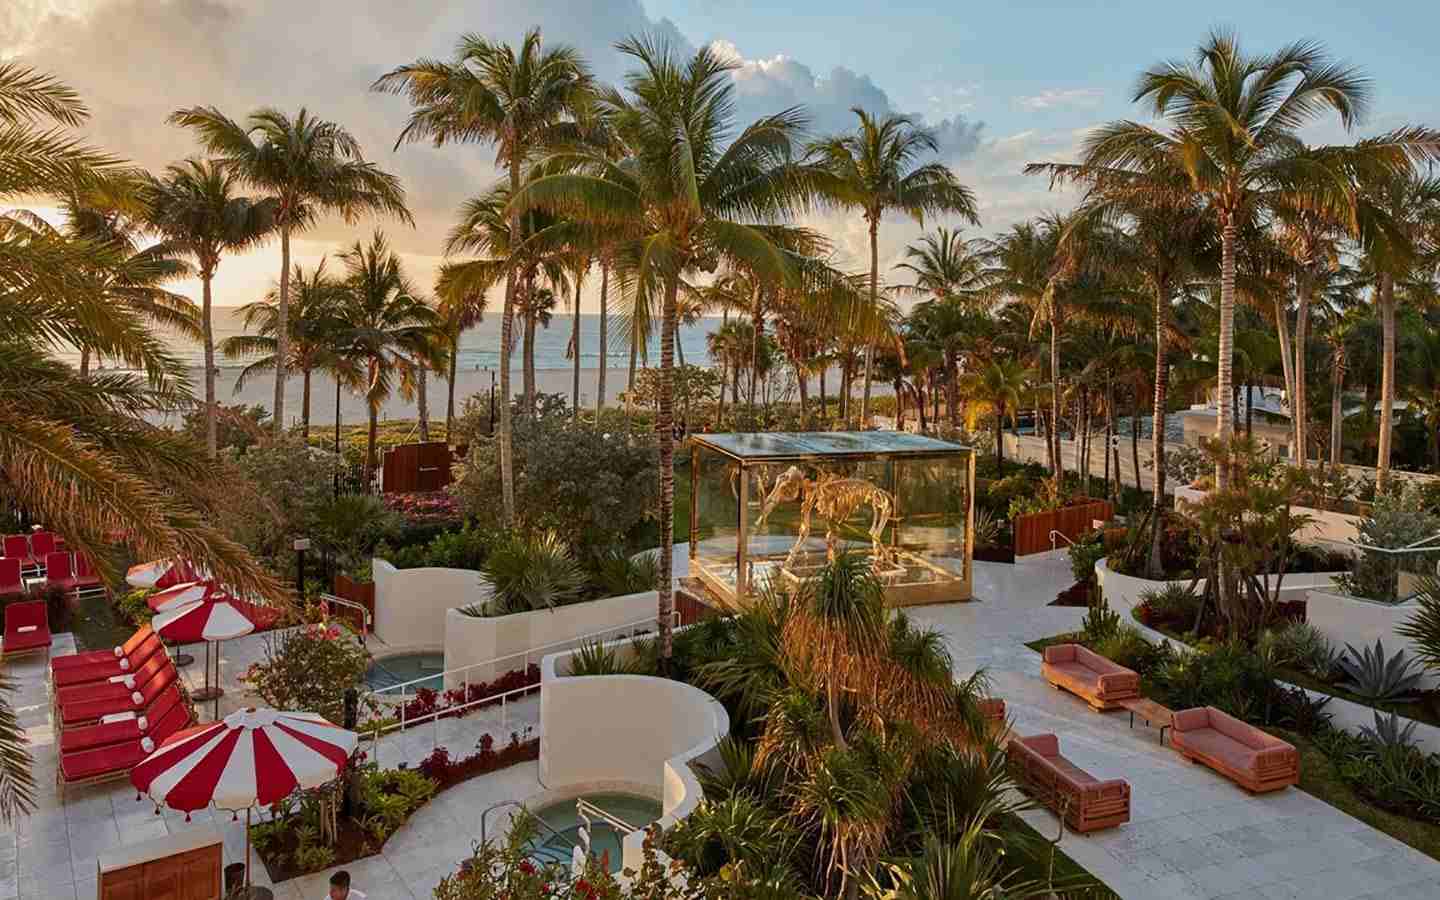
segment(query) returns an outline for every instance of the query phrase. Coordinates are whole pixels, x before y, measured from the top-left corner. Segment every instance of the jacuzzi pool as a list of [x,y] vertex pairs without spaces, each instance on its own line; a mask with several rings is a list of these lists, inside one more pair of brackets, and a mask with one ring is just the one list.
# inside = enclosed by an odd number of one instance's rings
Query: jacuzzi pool
[[444,653],[408,653],[379,658],[370,665],[364,677],[365,683],[372,689],[385,688],[423,678],[427,680],[410,686],[406,692],[423,687],[438,690],[443,688]]
[[[541,827],[540,834],[533,842],[530,855],[541,862],[568,864],[572,858],[573,848],[579,841],[578,832],[580,822],[575,798],[531,811],[549,828]],[[584,797],[587,801],[616,819],[636,829],[642,829],[659,819],[662,813],[661,804],[647,798],[626,794],[595,794]],[[619,872],[622,865],[621,841],[624,833],[609,822],[597,818],[591,821],[591,851],[596,860],[608,858],[610,872]]]

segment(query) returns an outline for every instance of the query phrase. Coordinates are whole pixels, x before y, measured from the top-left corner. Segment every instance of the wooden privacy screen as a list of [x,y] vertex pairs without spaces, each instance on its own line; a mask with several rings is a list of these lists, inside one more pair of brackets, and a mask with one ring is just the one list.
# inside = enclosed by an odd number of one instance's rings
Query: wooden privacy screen
[[427,442],[398,445],[387,451],[383,461],[383,489],[385,493],[431,491],[441,490],[451,483],[452,452],[446,442]]
[[218,831],[203,828],[133,845],[103,854],[97,859],[97,897],[101,900],[218,900],[221,894],[222,844]]
[[[1094,521],[1108,521],[1114,514],[1112,502],[1095,500],[1055,510],[1018,516],[1013,520],[1014,542],[1014,552],[1016,556],[1052,550],[1051,530],[1058,532],[1072,542],[1092,530]],[[1056,546],[1065,546],[1066,542],[1056,538]]]

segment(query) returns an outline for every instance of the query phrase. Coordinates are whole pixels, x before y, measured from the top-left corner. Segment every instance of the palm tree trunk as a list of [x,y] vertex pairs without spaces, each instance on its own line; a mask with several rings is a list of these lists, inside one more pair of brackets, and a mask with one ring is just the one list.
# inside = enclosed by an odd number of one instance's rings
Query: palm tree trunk
[[[870,420],[871,384],[875,345],[874,322],[872,328],[867,330],[866,341],[860,426],[862,430],[868,427]],[[869,235],[871,263],[870,270],[870,316],[878,318],[878,234],[879,216],[878,212],[871,218]]]
[[1227,214],[1223,221],[1222,237],[1221,292],[1217,370],[1217,436],[1222,448],[1222,457],[1217,464],[1216,483],[1219,490],[1227,490],[1230,484],[1231,468],[1228,458],[1234,433],[1233,375],[1232,371],[1233,357],[1236,266],[1235,251],[1237,228],[1232,215]]
[[417,399],[418,433],[420,442],[428,442],[430,438],[429,427],[430,420],[428,398],[428,367],[422,359],[418,364],[417,385],[418,392]]
[[373,483],[375,470],[378,466],[378,461],[376,457],[376,448],[378,440],[378,406],[372,402],[367,404],[368,408],[368,426],[366,459],[364,467],[364,486],[367,493]]
[[828,420],[828,410],[827,381],[826,377],[829,366],[827,364],[819,370],[818,378],[819,392],[820,422],[823,426]]
[[752,309],[751,313],[752,331],[752,337],[750,351],[750,379],[748,395],[748,403],[753,410],[756,399],[756,377],[759,370],[758,361],[758,353],[764,325],[762,314],[762,301],[763,293],[758,280],[752,291]]
[[1295,392],[1292,404],[1292,415],[1295,428],[1296,456],[1301,467],[1305,467],[1308,457],[1308,405],[1306,380],[1309,308],[1313,291],[1310,278],[1306,276],[1300,279],[1298,285],[1298,305],[1294,348],[1295,360],[1294,370]]
[[1382,328],[1382,366],[1380,394],[1380,416],[1377,455],[1376,495],[1388,486],[1391,463],[1393,416],[1395,393],[1396,317],[1393,277],[1387,273],[1381,273],[1379,287],[1379,300]]
[[998,404],[996,411],[995,436],[995,449],[998,477],[1003,477],[1003,423],[1005,408],[1004,404]]
[[802,425],[807,422],[808,406],[808,376],[802,366],[797,366],[795,370],[797,375],[800,409],[800,417]]
[[289,313],[290,266],[290,225],[288,221],[280,225],[281,267],[277,309],[275,383],[272,411],[274,431],[278,435],[284,432],[285,398],[289,345],[288,323]]
[[628,371],[626,393],[626,405],[627,411],[631,408],[632,404],[631,398],[634,390],[636,369],[638,350],[638,335],[632,334],[629,356]]
[[307,443],[310,429],[310,414],[312,398],[312,370],[307,364],[302,370],[302,442]]
[[[1107,377],[1105,388],[1105,404],[1106,418],[1103,447],[1102,452],[1104,456],[1104,476],[1106,495],[1118,498],[1118,490],[1112,490],[1111,471],[1111,448],[1113,443],[1114,429],[1114,407],[1113,386]],[[1118,481],[1118,469],[1116,475]]]
[[450,357],[448,362],[447,409],[446,419],[447,431],[447,441],[454,443],[455,430],[454,432],[456,382],[457,373],[459,344],[459,331],[457,327],[452,339]]
[[[1158,579],[1161,574],[1161,555],[1162,526],[1165,503],[1165,450],[1169,371],[1166,344],[1169,307],[1168,280],[1161,278],[1156,285],[1155,300],[1155,359],[1151,449],[1153,470],[1152,523],[1153,528],[1147,566],[1149,577]],[[1136,488],[1140,490],[1138,446],[1135,450]],[[1132,437],[1139,437],[1138,408],[1132,427]]]
[[81,356],[79,373],[82,379],[88,378],[90,367],[90,360],[91,352],[89,347],[81,347]]
[[1056,489],[1061,486],[1063,473],[1061,453],[1060,420],[1060,392],[1058,338],[1059,329],[1053,310],[1050,321],[1050,372],[1052,385],[1050,430],[1053,449],[1051,455],[1051,467]]
[[1141,491],[1141,473],[1139,449],[1140,424],[1138,412],[1132,417],[1131,430],[1132,457],[1135,482],[1137,492]]
[[1332,466],[1340,465],[1343,453],[1343,414],[1342,405],[1343,401],[1344,367],[1343,362],[1336,361],[1332,370],[1332,383],[1330,451],[1330,462]]
[[[1246,402],[1245,433],[1247,440],[1253,436],[1253,385],[1248,380],[1244,386]],[[1302,468],[1304,463],[1303,450],[1303,444],[1298,446],[1302,453],[1300,460]]]
[[337,462],[340,455],[341,421],[341,383],[338,373],[335,373],[336,388],[335,393],[334,441],[334,451],[337,457]]
[[953,350],[947,349],[945,353],[946,357],[946,370],[947,378],[946,395],[949,419],[952,429],[959,429],[958,381],[959,377],[958,364],[958,356]]
[[660,530],[657,626],[660,641],[661,673],[668,676],[673,652],[673,585],[672,581],[674,510],[674,451],[673,374],[675,329],[677,312],[678,276],[671,274],[667,279],[660,352],[660,388],[658,400],[657,427],[659,442],[660,490],[659,508]]
[[[522,352],[522,369],[525,415],[533,416],[536,411],[536,375],[534,361],[534,346],[537,324],[537,316],[533,310],[527,310],[524,326]],[[527,296],[534,296],[527,291]]]
[[1293,412],[1295,406],[1296,394],[1294,367],[1295,356],[1288,323],[1288,317],[1282,300],[1283,296],[1282,292],[1277,292],[1274,299],[1274,310],[1279,341],[1283,375],[1287,400],[1292,409],[1291,440],[1294,444],[1296,433]]
[[603,260],[601,265],[602,281],[600,296],[600,312],[599,317],[597,391],[595,406],[597,423],[606,401],[606,386],[608,359],[608,289],[609,267]]
[[572,294],[573,307],[572,328],[572,343],[574,356],[572,386],[572,420],[578,420],[580,397],[581,348],[580,327],[581,322],[580,303],[581,290],[584,275],[583,271],[577,271]]
[[718,401],[716,425],[718,429],[723,427],[725,404],[725,386],[727,379],[727,364],[722,356],[721,361],[720,385],[718,393],[719,400]]
[[202,273],[202,337],[205,369],[206,437],[207,454],[213,459],[217,456],[216,388],[212,318],[212,286],[213,274],[208,270]]

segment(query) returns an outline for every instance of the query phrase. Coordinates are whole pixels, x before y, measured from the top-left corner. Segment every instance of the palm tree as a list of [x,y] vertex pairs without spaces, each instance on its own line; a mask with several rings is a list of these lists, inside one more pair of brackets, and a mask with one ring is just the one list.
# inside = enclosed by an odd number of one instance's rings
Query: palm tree
[[399,256],[392,251],[384,235],[377,230],[367,246],[357,242],[339,256],[345,268],[345,296],[341,312],[340,344],[366,368],[365,389],[369,420],[365,466],[365,477],[368,484],[378,463],[376,455],[379,410],[398,386],[405,399],[413,399],[417,381],[416,360],[433,367],[443,364],[443,357],[436,352],[442,321],[435,311],[416,296],[404,273]]
[[[452,62],[424,59],[394,69],[376,81],[372,89],[408,96],[414,109],[396,144],[429,138],[436,146],[451,142],[484,142],[496,146],[496,161],[507,168],[511,196],[520,191],[522,168],[528,158],[548,145],[573,136],[575,131],[565,127],[589,102],[592,90],[590,73],[577,51],[566,45],[545,49],[539,29],[528,31],[518,50],[473,33],[461,37]],[[513,429],[511,416],[509,360],[513,345],[513,323],[518,273],[513,269],[506,271],[500,347],[500,459],[504,516],[507,523],[514,521]],[[510,247],[520,246],[522,225],[518,208],[509,213]]]
[[444,323],[444,329],[449,341],[448,353],[447,396],[446,423],[448,435],[453,442],[455,413],[455,399],[458,359],[461,337],[465,331],[481,323],[488,304],[486,292],[482,290],[454,290],[445,277],[443,267],[434,290],[439,301],[437,310]]
[[1003,424],[1007,415],[1014,421],[1033,373],[1017,360],[1004,358],[992,361],[966,376],[960,388],[966,397],[989,406],[995,415],[995,447],[997,466],[1003,464]]
[[[1323,147],[1309,153],[1290,152],[1301,143],[1297,131],[1332,110],[1347,130],[1359,122],[1369,102],[1370,81],[1357,70],[1330,60],[1321,45],[1303,40],[1261,57],[1245,54],[1234,34],[1215,30],[1198,49],[1192,62],[1169,61],[1143,73],[1133,99],[1146,102],[1153,114],[1174,124],[1168,132],[1134,121],[1118,121],[1094,130],[1085,140],[1081,164],[1131,179],[1138,190],[1167,193],[1176,174],[1188,181],[1190,190],[1206,203],[1221,235],[1217,437],[1227,446],[1233,434],[1232,368],[1236,287],[1236,253],[1238,232],[1282,197],[1309,194],[1317,201],[1336,206],[1350,200],[1334,155]],[[1440,143],[1429,129],[1403,129],[1363,143],[1369,165],[1391,171],[1408,171],[1413,157],[1433,157],[1440,152]],[[1217,466],[1217,484],[1224,490],[1231,476],[1222,459]],[[1158,185],[1145,176],[1164,171]]]
[[[301,407],[302,441],[309,438],[312,398],[312,376],[317,371],[327,371],[339,382],[344,381],[348,365],[337,345],[337,334],[342,324],[339,315],[346,296],[345,286],[326,271],[327,260],[323,258],[308,274],[300,265],[295,265],[292,280],[294,288],[288,324],[290,332],[288,368],[301,372],[303,383]],[[227,359],[240,359],[257,356],[241,370],[234,387],[236,394],[256,374],[274,369],[278,353],[279,293],[277,284],[269,290],[263,300],[242,306],[239,311],[247,333],[226,339],[219,348]]]
[[965,239],[959,230],[954,230],[941,226],[932,233],[922,234],[917,244],[911,244],[906,248],[904,261],[896,265],[895,269],[910,272],[915,282],[903,289],[918,295],[928,295],[937,300],[954,297],[975,304],[982,303],[987,295],[983,291],[986,274],[983,242]]
[[[515,214],[538,205],[593,226],[621,228],[627,240],[617,251],[631,271],[642,301],[657,294],[662,298],[661,377],[658,418],[661,494],[659,508],[661,569],[658,607],[662,657],[667,667],[672,651],[672,560],[674,481],[673,363],[680,283],[688,272],[718,263],[744,268],[764,278],[784,279],[790,266],[770,234],[769,224],[799,207],[804,196],[789,153],[805,119],[794,109],[767,117],[734,131],[732,63],[707,46],[688,61],[679,61],[665,44],[638,37],[619,42],[618,49],[639,64],[627,79],[627,91],[605,90],[598,103],[631,157],[618,165],[590,148],[574,154],[584,166],[580,171],[543,176],[525,186],[511,202]],[[723,142],[728,134],[736,135],[727,147]]]
[[277,204],[274,200],[257,200],[235,194],[239,176],[210,161],[189,160],[169,167],[162,178],[152,179],[149,190],[150,217],[156,228],[195,259],[202,284],[202,326],[205,367],[206,438],[208,451],[212,457],[216,454],[216,396],[212,307],[212,283],[224,254],[244,251],[265,240],[274,229]]
[[358,141],[340,124],[313,117],[303,106],[293,117],[275,108],[261,108],[251,113],[242,125],[212,107],[193,107],[175,111],[168,121],[194,130],[207,152],[214,154],[239,178],[274,201],[274,222],[279,233],[281,248],[274,399],[272,409],[276,434],[284,431],[284,400],[289,361],[290,243],[292,235],[311,227],[326,213],[338,213],[347,222],[354,222],[362,212],[385,212],[412,223],[399,179],[365,160]]
[[[950,169],[939,162],[919,163],[921,157],[940,151],[936,137],[907,116],[891,115],[879,120],[859,107],[853,109],[859,123],[854,133],[830,137],[813,144],[810,151],[815,162],[824,169],[826,176],[815,180],[821,197],[836,207],[860,210],[868,226],[870,249],[870,300],[873,307],[880,301],[878,236],[881,219],[889,210],[902,212],[923,225],[926,214],[957,215],[973,224],[980,223],[974,195],[959,183]],[[874,346],[873,341],[866,344],[861,420],[868,423]]]

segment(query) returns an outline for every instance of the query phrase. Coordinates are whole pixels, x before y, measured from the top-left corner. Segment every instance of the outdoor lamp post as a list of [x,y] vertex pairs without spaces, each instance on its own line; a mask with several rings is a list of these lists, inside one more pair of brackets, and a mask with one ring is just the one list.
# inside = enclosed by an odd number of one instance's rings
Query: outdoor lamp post
[[300,596],[303,604],[305,593],[305,553],[310,549],[311,543],[310,538],[300,537],[295,539],[292,545],[297,554],[297,592]]

